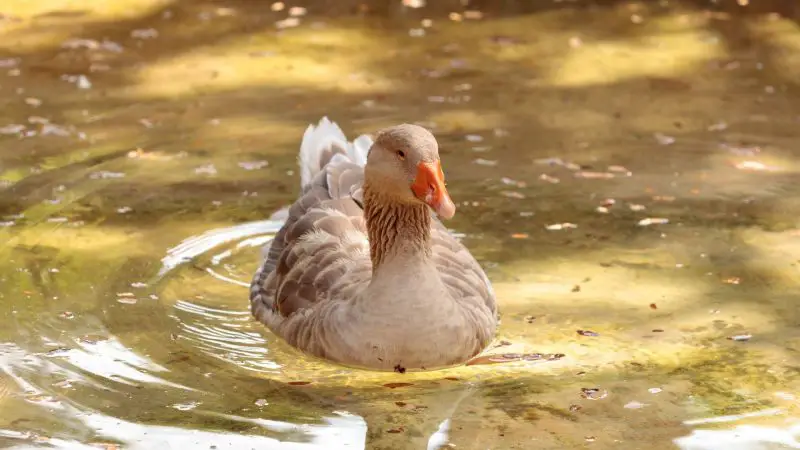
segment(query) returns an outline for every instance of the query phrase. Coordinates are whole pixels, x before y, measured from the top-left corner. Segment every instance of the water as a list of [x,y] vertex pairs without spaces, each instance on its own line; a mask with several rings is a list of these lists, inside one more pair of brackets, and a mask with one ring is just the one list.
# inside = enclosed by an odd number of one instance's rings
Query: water
[[[799,448],[798,397],[800,208],[798,176],[800,8],[793,1],[641,2],[495,2],[464,7],[456,1],[415,8],[396,2],[308,2],[306,11],[268,2],[129,0],[114,3],[8,0],[0,8],[0,228],[0,447],[18,449],[403,448],[518,449],[762,449]],[[304,127],[327,114],[353,136],[406,120],[432,127],[440,141],[449,190],[460,207],[451,225],[487,269],[501,304],[502,324],[492,355],[505,361],[420,374],[374,373],[343,368],[298,354],[249,318],[246,286],[258,263],[259,248],[278,227],[299,186],[295,157]],[[513,361],[519,353],[565,354],[559,360]]]

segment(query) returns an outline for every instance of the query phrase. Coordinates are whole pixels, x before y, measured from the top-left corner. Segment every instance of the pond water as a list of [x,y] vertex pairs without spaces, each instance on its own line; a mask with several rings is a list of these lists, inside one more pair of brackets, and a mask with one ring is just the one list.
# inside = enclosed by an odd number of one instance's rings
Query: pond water
[[[800,253],[800,4],[787,1],[441,1],[286,2],[185,0],[40,0],[5,0],[0,12],[0,447],[16,449],[437,449],[799,449]],[[351,137],[404,121],[429,126],[439,138],[449,191],[460,209],[449,224],[484,265],[497,291],[503,322],[489,354],[508,361],[415,374],[379,373],[344,368],[301,355],[249,318],[248,287],[261,247],[280,226],[282,210],[298,195],[297,151],[304,128],[327,114]],[[515,360],[514,354],[564,354],[561,359]]]

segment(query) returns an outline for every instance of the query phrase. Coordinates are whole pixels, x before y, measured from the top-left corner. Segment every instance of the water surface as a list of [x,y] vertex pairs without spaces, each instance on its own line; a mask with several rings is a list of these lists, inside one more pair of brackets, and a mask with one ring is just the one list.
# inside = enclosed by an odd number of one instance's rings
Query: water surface
[[[118,2],[6,0],[0,11],[0,447],[18,449],[316,448],[605,449],[703,449],[800,448],[798,420],[800,209],[797,142],[800,137],[800,6],[788,1],[534,2],[425,2],[307,2],[302,5],[238,1],[127,0]],[[282,211],[300,190],[295,160],[302,131],[325,114],[339,123],[351,137],[399,122],[415,122],[431,128],[440,140],[448,187],[460,210],[450,224],[487,270],[499,298],[503,321],[491,355],[564,354],[557,360],[521,360],[418,374],[374,373],[344,368],[300,355],[249,318],[246,286],[258,263],[259,249],[281,225]]]

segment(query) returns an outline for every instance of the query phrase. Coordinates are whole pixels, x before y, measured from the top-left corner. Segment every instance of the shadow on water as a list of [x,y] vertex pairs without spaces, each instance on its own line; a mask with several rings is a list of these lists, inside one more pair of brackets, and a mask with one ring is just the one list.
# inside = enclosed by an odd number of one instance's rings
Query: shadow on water
[[[52,1],[0,6],[0,103],[0,254],[0,299],[9,328],[0,329],[0,444],[14,448],[228,448],[333,448],[438,448],[449,442],[460,448],[718,448],[735,448],[725,440],[737,432],[743,449],[757,441],[796,444],[791,405],[796,393],[798,227],[797,72],[800,68],[800,7],[793,1],[573,2],[434,2],[420,9],[389,1],[305,2],[305,12],[264,2],[128,1],[100,8],[90,2]],[[340,368],[299,355],[248,319],[245,287],[257,262],[258,248],[281,221],[262,222],[297,196],[296,150],[303,128],[326,114],[339,122],[350,136],[404,120],[431,126],[440,140],[453,197],[462,202],[453,225],[486,268],[501,299],[503,322],[494,354],[565,353],[564,360],[474,366],[424,374],[375,374]]]

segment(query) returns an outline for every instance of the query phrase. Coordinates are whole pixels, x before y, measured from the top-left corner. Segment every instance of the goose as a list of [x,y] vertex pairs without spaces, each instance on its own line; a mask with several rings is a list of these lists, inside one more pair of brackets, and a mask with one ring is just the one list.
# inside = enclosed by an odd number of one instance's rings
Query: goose
[[425,127],[403,123],[377,132],[374,141],[365,134],[349,142],[339,126],[324,116],[316,126],[310,124],[303,135],[299,155],[301,195],[290,207],[285,224],[262,250],[262,261],[253,278],[250,290],[251,315],[283,340],[300,351],[341,365],[379,371],[429,370],[455,366],[464,363],[484,350],[493,339],[499,322],[495,294],[487,275],[469,251],[438,219],[452,219],[456,208],[446,189],[436,138]]

